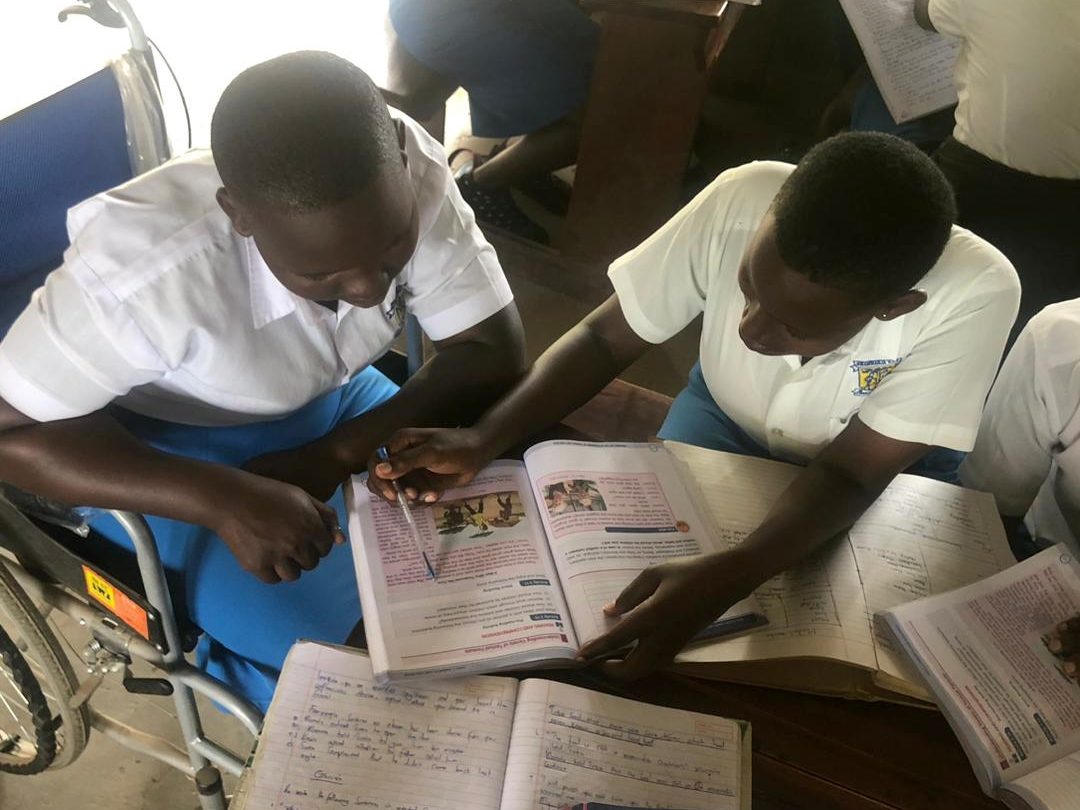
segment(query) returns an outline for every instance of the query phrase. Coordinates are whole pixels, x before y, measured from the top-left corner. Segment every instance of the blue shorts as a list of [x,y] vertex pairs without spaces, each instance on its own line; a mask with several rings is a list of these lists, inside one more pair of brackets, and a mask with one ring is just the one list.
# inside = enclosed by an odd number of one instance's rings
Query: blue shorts
[[[771,458],[768,450],[756,442],[719,408],[707,388],[698,362],[690,372],[688,385],[675,399],[658,434],[660,438],[742,455]],[[947,448],[935,447],[905,472],[959,485],[958,467],[966,454]]]
[[561,119],[584,104],[599,39],[599,27],[570,0],[391,0],[389,8],[392,25],[403,48],[420,63],[469,92],[473,135],[502,138],[528,133]]
[[[208,529],[174,520],[148,516],[164,564],[183,584],[183,603],[191,620],[205,632],[197,650],[197,664],[266,711],[287,651],[298,637],[342,643],[362,615],[350,546],[336,546],[313,571],[303,573],[297,581],[268,585],[242,569],[224,542]],[[158,449],[178,455],[236,467],[258,455],[306,444],[330,432],[334,427],[379,405],[397,393],[397,386],[374,368],[365,369],[343,387],[320,397],[290,415],[274,420],[229,427],[203,427],[168,423],[124,411],[119,418],[132,433]],[[115,542],[131,549],[127,536],[111,516],[105,515],[93,520],[93,527]],[[328,503],[336,510],[345,529],[344,497],[340,487]],[[181,602],[181,595],[173,592],[174,601]]]

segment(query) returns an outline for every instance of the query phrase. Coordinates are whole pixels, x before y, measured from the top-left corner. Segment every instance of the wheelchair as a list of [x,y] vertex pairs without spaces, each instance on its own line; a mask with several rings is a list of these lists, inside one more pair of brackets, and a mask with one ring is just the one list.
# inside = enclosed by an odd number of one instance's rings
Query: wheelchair
[[[246,758],[205,737],[195,699],[198,691],[239,719],[255,740],[263,720],[260,711],[219,682],[189,664],[184,654],[191,652],[200,633],[170,596],[176,585],[162,567],[152,533],[140,514],[112,512],[132,540],[134,555],[96,536],[80,512],[0,484],[0,772],[27,775],[71,765],[84,749],[95,730],[138,752],[159,760],[191,776],[203,810],[223,810],[227,805],[220,772],[241,775]],[[104,69],[0,123],[0,154],[5,176],[0,201],[0,336],[5,332],[67,247],[65,215],[71,205],[162,163],[169,155],[153,57],[146,36],[126,0],[84,0],[60,12],[60,21],[71,15],[87,15],[100,24],[128,30],[132,48]],[[118,677],[127,692],[172,701],[184,742],[184,750],[95,710],[93,696],[109,677]],[[52,613],[64,613],[78,625],[85,676],[79,678],[64,647],[78,647],[59,630]],[[133,662],[149,664],[153,677],[133,677]]]

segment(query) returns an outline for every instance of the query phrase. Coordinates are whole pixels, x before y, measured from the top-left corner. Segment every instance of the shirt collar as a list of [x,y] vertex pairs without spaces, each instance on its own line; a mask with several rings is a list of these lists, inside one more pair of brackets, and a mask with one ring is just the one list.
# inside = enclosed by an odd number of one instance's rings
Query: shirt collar
[[276,320],[293,313],[296,309],[296,298],[272,273],[259,252],[252,238],[248,237],[244,239],[244,250],[249,280],[252,317],[254,328],[259,329]]

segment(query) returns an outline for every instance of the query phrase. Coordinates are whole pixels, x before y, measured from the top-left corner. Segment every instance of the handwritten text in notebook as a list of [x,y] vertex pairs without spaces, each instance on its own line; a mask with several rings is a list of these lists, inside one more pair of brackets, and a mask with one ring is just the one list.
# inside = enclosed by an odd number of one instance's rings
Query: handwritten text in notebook
[[[330,807],[397,808],[428,805],[432,794],[444,797],[439,807],[460,810],[499,806],[515,694],[512,682],[481,678],[417,688],[374,687],[368,660],[311,645],[301,645],[285,693],[274,699],[280,704],[264,734],[256,765],[257,775],[247,807],[289,810]],[[367,669],[355,671],[358,661]]]

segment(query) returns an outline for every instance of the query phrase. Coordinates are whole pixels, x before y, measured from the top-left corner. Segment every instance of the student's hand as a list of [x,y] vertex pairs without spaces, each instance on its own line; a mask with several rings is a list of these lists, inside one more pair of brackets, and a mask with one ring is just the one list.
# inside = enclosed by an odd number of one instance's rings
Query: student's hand
[[296,486],[320,501],[326,502],[350,473],[340,462],[339,458],[321,443],[312,443],[287,450],[265,454],[252,459],[243,465],[243,469],[260,476]]
[[670,663],[692,637],[738,601],[746,597],[757,583],[747,580],[743,565],[731,551],[692,559],[665,562],[646,569],[603,611],[609,616],[623,616],[622,620],[607,633],[585,644],[579,652],[579,660],[603,658],[636,641],[636,646],[620,661],[607,661],[600,666],[611,677],[628,680],[644,676]]
[[385,444],[389,452],[389,459],[384,462],[373,455],[369,461],[368,487],[373,493],[393,502],[396,498],[392,482],[397,480],[407,497],[433,503],[444,490],[469,483],[476,475],[496,454],[489,446],[480,432],[472,428],[458,429],[405,429],[395,432]]
[[1080,615],[1059,624],[1051,635],[1048,645],[1050,650],[1064,661],[1063,669],[1068,676],[1077,679],[1080,675]]
[[235,485],[216,494],[220,504],[215,510],[220,519],[210,523],[210,527],[224,540],[242,567],[266,583],[297,580],[303,570],[312,570],[330,551],[335,543],[344,543],[345,539],[334,510],[298,487],[269,479],[240,473],[235,480]]

